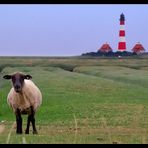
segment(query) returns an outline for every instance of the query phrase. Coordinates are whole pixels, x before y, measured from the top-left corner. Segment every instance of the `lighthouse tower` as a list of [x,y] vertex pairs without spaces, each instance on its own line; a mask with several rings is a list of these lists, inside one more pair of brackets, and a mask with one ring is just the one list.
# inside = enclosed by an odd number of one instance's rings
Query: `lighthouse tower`
[[119,37],[118,50],[119,51],[124,52],[122,51],[126,51],[126,47],[125,34],[124,26],[125,24],[125,18],[123,12],[120,16],[120,24]]

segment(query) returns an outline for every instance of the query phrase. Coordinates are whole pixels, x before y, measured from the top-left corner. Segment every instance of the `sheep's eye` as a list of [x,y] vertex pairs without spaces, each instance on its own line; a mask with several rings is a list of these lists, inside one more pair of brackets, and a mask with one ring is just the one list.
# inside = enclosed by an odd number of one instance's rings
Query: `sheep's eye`
[[24,77],[20,77],[20,81],[23,82],[24,81]]
[[14,76],[12,76],[12,82],[15,82],[16,80]]

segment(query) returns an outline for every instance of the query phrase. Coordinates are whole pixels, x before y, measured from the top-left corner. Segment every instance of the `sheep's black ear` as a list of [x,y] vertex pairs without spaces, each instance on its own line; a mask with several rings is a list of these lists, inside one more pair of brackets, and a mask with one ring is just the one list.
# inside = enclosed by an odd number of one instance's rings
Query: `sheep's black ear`
[[10,75],[4,75],[3,78],[6,79],[11,79],[12,76]]
[[30,80],[28,79],[32,79],[32,76],[30,75],[25,75],[24,78]]

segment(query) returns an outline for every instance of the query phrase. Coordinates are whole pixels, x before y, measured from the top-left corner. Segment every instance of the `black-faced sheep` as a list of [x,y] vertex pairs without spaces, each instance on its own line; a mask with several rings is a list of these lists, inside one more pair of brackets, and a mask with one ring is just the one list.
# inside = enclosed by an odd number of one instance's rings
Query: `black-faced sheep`
[[32,77],[31,75],[26,75],[21,72],[17,72],[11,75],[6,75],[2,77],[5,79],[11,79],[12,81],[12,87],[8,95],[7,100],[8,103],[12,108],[15,114],[16,118],[16,122],[17,126],[16,133],[18,134],[22,134],[22,119],[21,115],[24,114],[28,114],[27,129],[26,127],[25,133],[28,134],[29,134],[30,121],[32,123],[33,133],[33,134],[37,134],[37,131],[35,123],[35,114],[39,106],[41,105],[42,101],[42,95],[38,87],[31,81]]

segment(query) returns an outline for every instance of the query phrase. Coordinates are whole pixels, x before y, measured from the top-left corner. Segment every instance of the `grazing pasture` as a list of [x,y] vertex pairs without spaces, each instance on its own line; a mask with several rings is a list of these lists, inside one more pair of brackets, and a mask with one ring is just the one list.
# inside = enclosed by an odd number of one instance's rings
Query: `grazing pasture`
[[[116,59],[118,58],[110,59],[91,58],[69,57],[1,57],[0,60],[0,143],[50,143],[74,143],[72,144],[81,143],[83,144],[88,143],[99,143],[103,144],[114,143],[135,143],[139,144],[144,143],[148,143],[148,59],[144,58],[138,59]],[[7,104],[7,95],[11,87],[11,82],[3,80],[2,76],[6,74],[12,73],[15,71],[21,71],[27,74],[31,74],[34,82],[40,89],[43,95],[43,102],[36,115],[36,124],[38,132],[38,135],[26,135],[23,130],[23,135],[17,135],[15,132],[16,125],[15,124],[15,117],[12,111]],[[27,121],[27,116],[24,115],[23,120],[23,129],[24,129]]]

